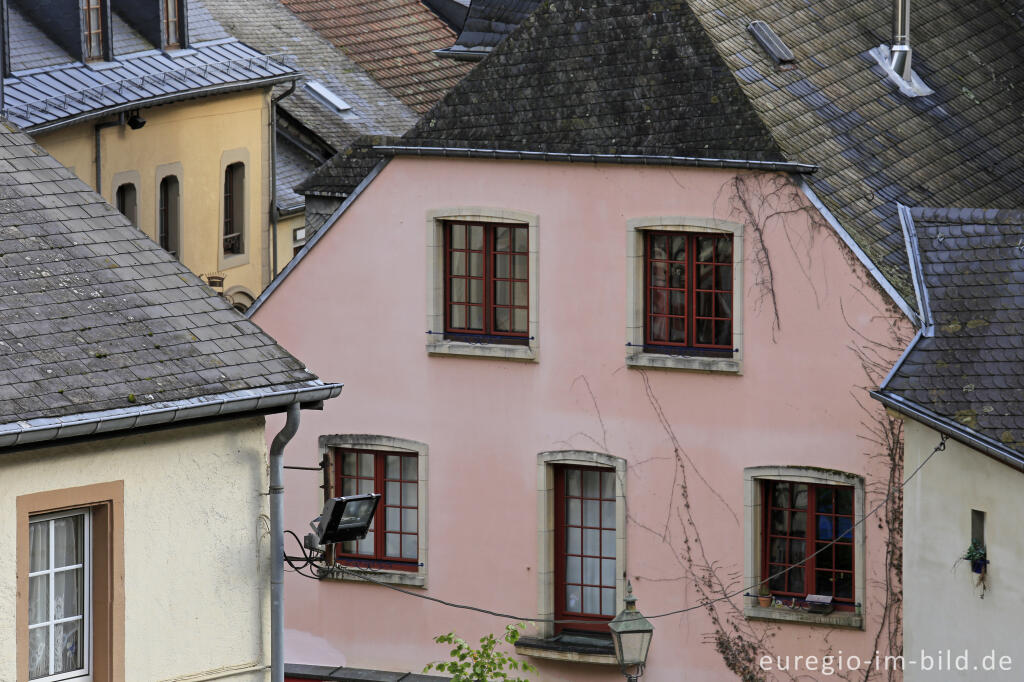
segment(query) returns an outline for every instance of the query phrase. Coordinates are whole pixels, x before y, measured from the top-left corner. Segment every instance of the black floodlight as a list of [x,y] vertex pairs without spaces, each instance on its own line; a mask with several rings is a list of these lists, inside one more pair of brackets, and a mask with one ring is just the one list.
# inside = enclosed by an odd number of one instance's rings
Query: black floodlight
[[367,534],[375,513],[381,495],[373,493],[327,499],[317,525],[316,533],[319,544],[325,545],[364,538]]

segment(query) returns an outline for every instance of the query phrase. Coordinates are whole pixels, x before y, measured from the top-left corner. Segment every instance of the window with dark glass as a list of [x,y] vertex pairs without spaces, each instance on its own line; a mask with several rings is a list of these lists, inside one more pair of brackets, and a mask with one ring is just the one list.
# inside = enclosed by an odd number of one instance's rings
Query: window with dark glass
[[223,255],[244,254],[244,183],[245,169],[244,164],[239,162],[228,165],[225,169],[224,192],[223,249]]
[[173,256],[177,257],[180,246],[179,183],[176,176],[166,176],[161,180],[159,191],[158,240],[159,244]]
[[85,55],[87,60],[98,60],[104,58],[102,6],[102,0],[83,0],[84,29]]
[[762,560],[762,575],[769,578],[768,587],[774,596],[802,599],[811,594],[832,596],[837,608],[852,607],[854,600],[854,488],[849,486],[832,486],[780,481],[766,481],[764,485],[764,548]]
[[355,560],[359,563],[400,570],[418,570],[418,458],[416,454],[397,453],[391,451],[381,452],[363,449],[334,448],[335,494],[341,496],[375,492],[383,495],[367,536],[361,540],[339,543],[335,548],[335,559],[339,561]]
[[126,183],[119,186],[116,191],[116,204],[118,211],[124,215],[133,225],[138,225],[137,218],[137,191],[135,185],[131,183]]
[[528,229],[525,225],[461,222],[445,222],[444,227],[445,256],[444,269],[445,329],[447,338],[506,343],[528,343],[529,304],[528,263]]
[[732,329],[733,317],[733,276],[732,235],[649,231],[644,234],[645,348],[655,352],[680,352],[699,351],[715,353],[731,353],[733,349]]
[[608,622],[615,614],[616,560],[616,523],[615,472],[611,470],[568,466],[555,468],[555,618],[586,621],[565,625],[565,629],[577,629],[606,631]]
[[163,0],[163,38],[165,48],[172,48],[180,46],[179,10],[178,4],[180,0]]

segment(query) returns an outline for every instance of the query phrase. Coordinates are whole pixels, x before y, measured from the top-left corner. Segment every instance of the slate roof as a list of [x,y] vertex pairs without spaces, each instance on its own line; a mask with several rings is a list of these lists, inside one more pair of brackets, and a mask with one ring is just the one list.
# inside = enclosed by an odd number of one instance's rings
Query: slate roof
[[340,47],[377,82],[418,114],[428,110],[472,68],[473,64],[444,58],[434,54],[434,50],[450,47],[455,39],[455,34],[444,22],[418,0],[359,0],[348,2],[326,2],[322,0],[282,0],[283,4],[335,46]]
[[914,208],[909,212],[918,243],[921,270],[934,325],[934,336],[925,335],[918,339],[878,393],[898,396],[1024,456],[1024,211]]
[[444,51],[453,56],[462,54],[467,56],[474,55],[478,58],[482,58],[501,42],[528,16],[541,4],[541,0],[472,0],[465,22],[454,45]]
[[322,385],[304,366],[167,253],[23,133],[4,122],[0,124],[0,404],[0,425],[193,399],[210,399],[237,391],[269,389],[289,390]]
[[211,17],[199,0],[189,0],[189,32],[192,49],[164,53],[150,44],[115,13],[111,21],[115,61],[85,64],[76,61],[36,26],[13,4],[9,8],[12,75],[4,79],[3,117],[28,130],[40,130],[121,111],[217,92],[257,87],[296,78],[295,70],[255,50],[232,37]]
[[[820,166],[807,180],[816,194],[906,300],[914,298],[895,202],[907,205],[1009,208],[1024,207],[1024,101],[1019,90],[1024,81],[1024,7],[1020,0],[931,1],[911,4],[911,36],[914,69],[935,93],[925,97],[906,97],[884,74],[869,50],[890,41],[893,0],[690,0],[698,16],[786,155]],[[746,28],[752,20],[765,20],[796,54],[795,69],[778,71]]]

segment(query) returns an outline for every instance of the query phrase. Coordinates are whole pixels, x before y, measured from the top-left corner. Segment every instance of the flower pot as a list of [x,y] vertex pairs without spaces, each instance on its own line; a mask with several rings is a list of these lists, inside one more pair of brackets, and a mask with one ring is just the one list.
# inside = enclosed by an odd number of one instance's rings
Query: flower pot
[[766,608],[771,607],[771,600],[772,600],[771,596],[758,596],[758,603],[759,607]]
[[979,574],[985,572],[987,566],[989,562],[987,559],[972,559],[971,562],[971,566],[972,572]]

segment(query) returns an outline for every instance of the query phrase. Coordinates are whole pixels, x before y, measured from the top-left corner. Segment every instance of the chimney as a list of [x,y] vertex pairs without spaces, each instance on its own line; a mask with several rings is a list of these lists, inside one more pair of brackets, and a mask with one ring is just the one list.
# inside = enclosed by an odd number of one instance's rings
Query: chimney
[[911,65],[912,51],[910,44],[910,0],[893,0],[893,29],[890,64],[893,71],[905,81],[909,83],[912,77]]

